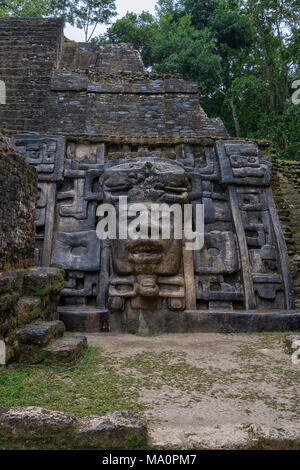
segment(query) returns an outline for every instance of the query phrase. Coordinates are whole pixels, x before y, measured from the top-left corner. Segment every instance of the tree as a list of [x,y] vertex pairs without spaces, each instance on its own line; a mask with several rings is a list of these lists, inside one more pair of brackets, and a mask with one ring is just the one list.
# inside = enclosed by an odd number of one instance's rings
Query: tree
[[[88,43],[92,38],[98,24],[108,24],[110,19],[116,15],[116,11],[115,0],[71,0],[63,2],[51,0],[56,8],[61,8],[66,19],[70,24],[84,30],[85,40]],[[62,9],[61,7],[61,3],[65,3]]]
[[218,0],[158,0],[156,8],[159,17],[165,16],[167,13],[171,14],[174,20],[178,21],[178,19],[187,14],[191,14],[191,25],[199,29],[205,28],[210,26],[211,19],[213,16],[215,11],[218,6]]
[[290,104],[291,85],[300,75],[300,36],[299,32],[300,18],[300,4],[298,0],[159,0],[157,11],[160,20],[168,15],[172,17],[172,22],[178,24],[179,19],[188,14],[191,18],[191,26],[200,31],[206,28],[209,32],[210,40],[214,40],[216,45],[214,51],[218,58],[221,78],[206,96],[200,95],[201,103],[210,116],[221,116],[230,132],[238,136],[261,138],[272,138],[280,155],[291,158],[291,153],[299,155],[297,149],[299,129],[299,108]]
[[152,66],[154,71],[174,74],[182,77],[188,80],[198,81],[200,97],[209,94],[220,83],[220,72],[218,64],[218,59],[214,52],[216,44],[207,28],[200,30],[195,29],[191,24],[191,15],[186,15],[182,17],[177,21],[173,21],[171,15],[167,14],[161,17],[151,46],[152,60]]
[[102,23],[107,24],[112,17],[116,15],[116,11],[115,0],[0,0],[0,16],[40,17],[49,16],[61,16],[65,18],[67,22],[84,30],[85,41],[89,42],[93,36],[97,25]]
[[151,43],[153,43],[156,30],[156,23],[154,17],[148,12],[143,12],[140,14],[126,12],[128,13],[122,18],[118,20],[108,29],[107,33],[94,39],[94,42],[99,42],[118,43],[122,42],[131,43],[137,51],[138,50],[141,54],[146,67],[152,65]]
[[0,0],[0,17],[7,16],[32,17],[38,17],[50,15],[52,12],[51,0]]
[[108,30],[104,36],[96,38],[97,42],[109,41],[114,43],[129,42],[141,53],[145,65],[151,67],[152,72],[168,73],[182,77],[188,80],[194,80],[198,82],[201,96],[211,93],[220,79],[220,74],[217,56],[214,54],[215,42],[211,37],[207,27],[200,31],[193,27],[191,23],[191,15],[181,15],[175,21],[170,11],[165,10],[164,14],[158,19],[145,11],[140,15],[128,13],[121,19],[116,21]]

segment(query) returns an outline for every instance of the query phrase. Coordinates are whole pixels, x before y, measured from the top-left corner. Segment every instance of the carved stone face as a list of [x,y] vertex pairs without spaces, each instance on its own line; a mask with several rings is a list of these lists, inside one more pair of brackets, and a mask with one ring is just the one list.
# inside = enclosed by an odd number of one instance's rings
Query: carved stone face
[[[143,203],[146,207],[147,216],[144,220],[146,225],[150,227],[150,209],[151,203],[183,204],[188,202],[188,192],[189,181],[182,166],[176,163],[156,158],[146,158],[127,161],[107,169],[104,176],[104,200],[117,205],[119,196],[127,195],[129,204],[136,203]],[[159,224],[159,239],[139,239],[135,240],[129,239],[123,240],[118,238],[112,241],[112,254],[114,270],[119,274],[147,274],[174,275],[178,273],[181,264],[182,246],[182,239],[174,239],[174,224],[173,216],[171,212],[170,223],[170,239],[162,239],[162,232],[163,226],[166,220],[162,213],[156,223]],[[143,231],[143,222],[141,221],[140,230]],[[127,221],[130,225],[130,216]],[[151,232],[149,228],[149,237]]]
[[[172,215],[170,213],[170,239],[162,239],[162,229],[165,222],[163,216],[156,222],[159,230],[159,239],[139,239],[135,240],[129,239],[126,240],[118,239],[112,241],[112,256],[115,271],[119,274],[150,274],[175,275],[179,270],[181,262],[182,244],[182,240],[174,239],[174,223]],[[146,205],[149,224],[145,228],[146,231],[150,225],[150,203],[147,203]],[[140,230],[143,231],[143,223],[141,223]],[[128,216],[128,223],[132,219]]]

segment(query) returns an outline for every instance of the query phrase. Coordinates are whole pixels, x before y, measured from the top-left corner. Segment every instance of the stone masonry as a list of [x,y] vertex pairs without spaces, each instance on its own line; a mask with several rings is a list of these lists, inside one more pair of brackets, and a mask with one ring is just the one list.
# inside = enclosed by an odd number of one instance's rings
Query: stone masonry
[[0,221],[0,263],[0,366],[10,361],[15,360],[32,363],[43,361],[54,362],[61,360],[75,359],[86,345],[85,337],[63,338],[65,326],[58,318],[58,312],[57,308],[61,291],[64,285],[64,274],[63,270],[51,267],[34,267],[34,253],[35,231],[34,218],[36,210],[37,192],[37,174],[33,167],[29,165],[23,157],[12,150],[9,137],[0,134],[0,174],[1,178],[0,207],[1,214]]
[[[7,86],[7,104],[0,107],[0,126],[9,128],[13,148],[37,171],[39,192],[35,223],[35,262],[40,266],[62,268],[66,271],[65,285],[61,292],[60,318],[70,330],[97,331],[117,330],[134,332],[214,330],[243,331],[300,328],[300,314],[294,311],[294,293],[287,251],[271,189],[272,164],[259,143],[251,140],[230,138],[219,119],[209,119],[199,104],[197,85],[173,76],[150,74],[146,71],[139,54],[129,44],[103,45],[77,43],[64,39],[62,21],[58,19],[30,20],[11,18],[0,20],[0,77]],[[100,241],[95,232],[99,218],[96,212],[102,202],[111,204],[118,210],[118,196],[128,196],[128,202],[149,204],[161,202],[193,205],[193,224],[197,205],[203,204],[205,212],[204,248],[188,251],[185,239],[165,241]],[[28,90],[23,101],[20,94],[26,80]],[[7,47],[11,48],[12,59],[7,57]]]
[[14,152],[9,145],[9,139],[0,134],[0,183],[1,187],[0,198],[0,271],[7,270],[13,268],[23,268],[34,264],[33,260],[34,256],[34,215],[37,197],[37,178],[36,173],[33,168],[28,165],[23,157]]

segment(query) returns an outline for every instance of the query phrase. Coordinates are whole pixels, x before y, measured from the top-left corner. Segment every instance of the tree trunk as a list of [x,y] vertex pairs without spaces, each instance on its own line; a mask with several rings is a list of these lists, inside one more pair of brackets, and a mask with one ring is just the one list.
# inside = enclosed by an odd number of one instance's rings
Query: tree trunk
[[236,110],[236,108],[234,102],[234,98],[232,95],[229,99],[230,107],[231,107],[232,115],[234,123],[236,135],[236,137],[241,137],[240,125]]

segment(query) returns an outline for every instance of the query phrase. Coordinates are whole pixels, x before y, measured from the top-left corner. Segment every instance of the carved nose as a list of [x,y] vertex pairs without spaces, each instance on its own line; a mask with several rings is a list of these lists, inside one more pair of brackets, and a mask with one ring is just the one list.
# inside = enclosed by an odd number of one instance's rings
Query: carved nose
[[139,288],[139,294],[142,296],[150,297],[154,297],[158,295],[159,291],[159,289],[154,279],[152,278],[145,278],[140,281]]

